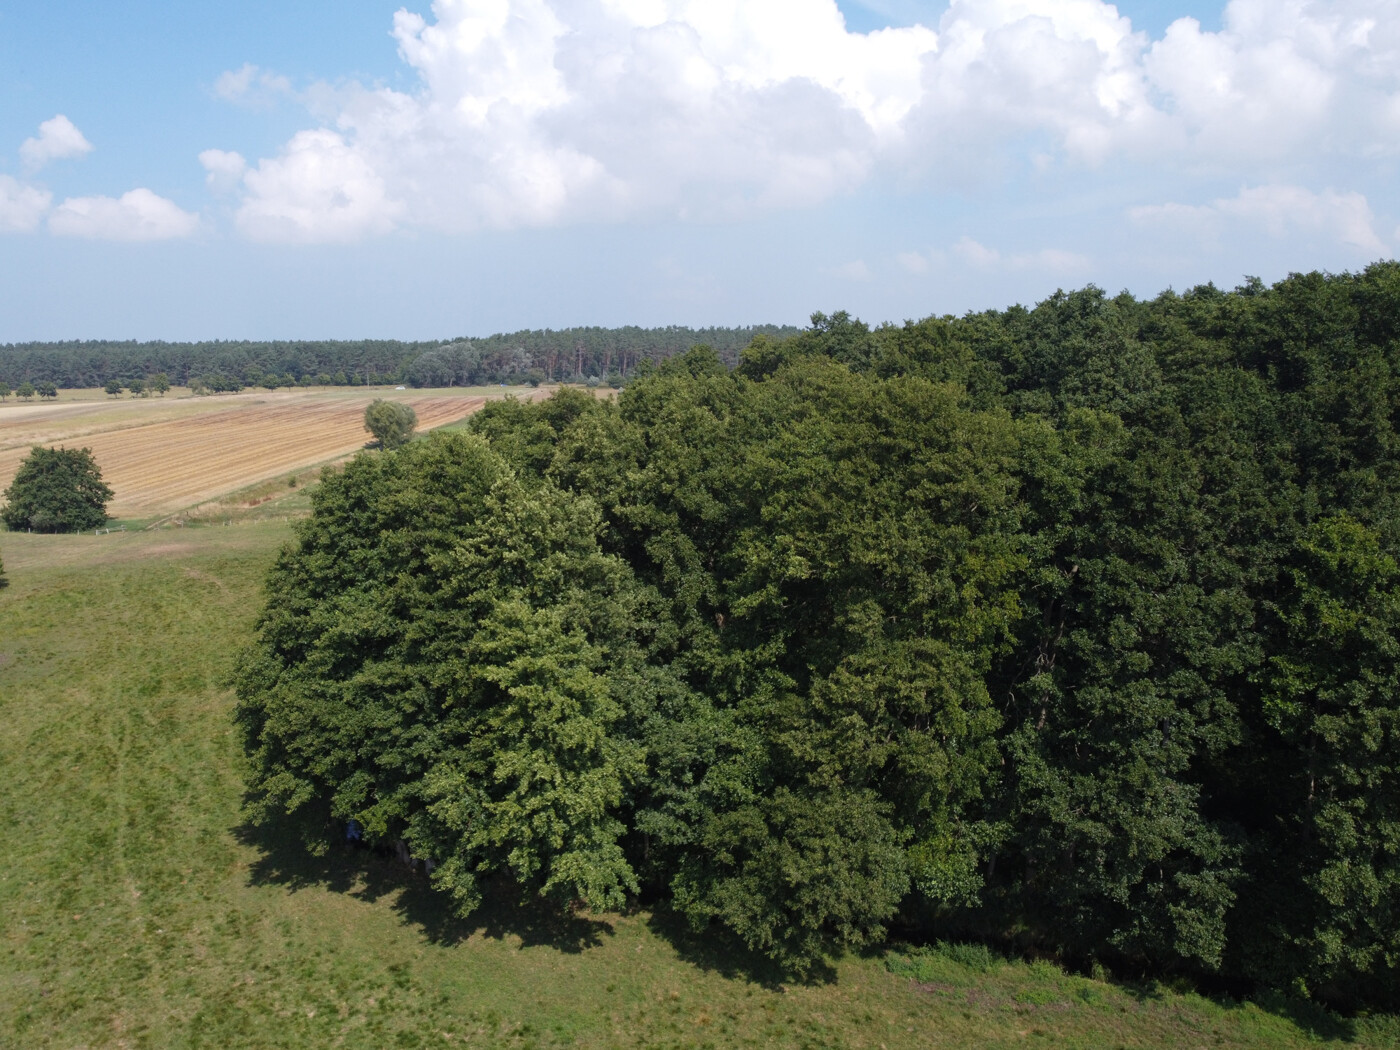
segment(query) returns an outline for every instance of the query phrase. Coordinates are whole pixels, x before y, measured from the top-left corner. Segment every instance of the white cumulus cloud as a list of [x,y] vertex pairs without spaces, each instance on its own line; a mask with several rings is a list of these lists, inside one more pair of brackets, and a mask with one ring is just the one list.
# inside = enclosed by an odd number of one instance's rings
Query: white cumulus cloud
[[92,151],[93,147],[80,130],[64,114],[60,114],[40,124],[38,136],[27,139],[21,144],[19,151],[22,160],[29,171],[35,171],[54,160],[78,157]]
[[0,174],[0,232],[29,232],[37,228],[50,206],[52,195],[47,191],[23,183],[11,176]]
[[1129,217],[1139,224],[1164,226],[1214,240],[1240,225],[1280,238],[1295,232],[1319,236],[1331,241],[1355,247],[1372,256],[1387,254],[1388,248],[1374,230],[1374,217],[1366,197],[1360,193],[1329,190],[1318,193],[1293,185],[1267,185],[1242,189],[1236,197],[1219,199],[1204,205],[1173,203],[1132,208]]
[[383,180],[358,152],[350,148],[339,134],[327,130],[303,131],[293,138],[280,157],[264,160],[243,175],[248,194],[237,215],[237,223],[246,234],[256,240],[286,242],[344,242],[390,230],[404,206],[387,198]]
[[238,185],[247,169],[247,163],[244,157],[236,152],[213,149],[208,149],[201,152],[197,158],[206,171],[206,183],[215,193],[227,193]]
[[[1156,171],[1228,172],[1247,181],[1268,182],[1283,168],[1306,170],[1400,152],[1400,21],[1393,0],[1231,0],[1218,33],[1182,18],[1155,42],[1104,0],[952,0],[938,22],[864,34],[848,32],[834,0],[434,0],[430,17],[400,9],[392,26],[401,56],[418,78],[414,90],[319,85],[306,94],[324,126],[298,133],[279,156],[261,161],[244,176],[239,222],[245,233],[265,239],[341,241],[407,227],[453,231],[662,216],[703,220],[744,215],[758,209],[812,205],[857,188],[877,175],[932,186],[974,186],[1019,167],[1089,169],[1117,162],[1153,165]],[[291,91],[284,79],[247,65],[222,77],[217,90],[231,99]],[[1073,269],[1078,257],[1044,257],[1033,265]]]
[[224,71],[214,83],[214,94],[223,100],[255,106],[269,105],[279,99],[295,94],[290,80],[284,76],[262,69],[248,62],[237,71]]
[[102,196],[67,198],[51,212],[48,219],[49,230],[55,235],[96,239],[131,241],[150,241],[180,238],[193,234],[199,226],[199,216],[180,209],[175,203],[143,187],[129,191],[118,198]]

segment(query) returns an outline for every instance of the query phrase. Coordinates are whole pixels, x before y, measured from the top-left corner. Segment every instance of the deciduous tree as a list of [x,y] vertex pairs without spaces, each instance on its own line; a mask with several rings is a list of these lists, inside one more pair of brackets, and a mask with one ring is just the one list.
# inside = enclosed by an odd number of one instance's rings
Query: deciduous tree
[[43,532],[69,532],[102,526],[107,521],[106,506],[114,492],[104,483],[90,449],[45,448],[36,446],[21,464],[12,483],[4,494],[8,502],[0,515],[9,529]]
[[376,399],[366,409],[364,419],[365,429],[370,432],[383,449],[394,449],[402,446],[412,438],[417,419],[416,413],[412,407],[401,402]]

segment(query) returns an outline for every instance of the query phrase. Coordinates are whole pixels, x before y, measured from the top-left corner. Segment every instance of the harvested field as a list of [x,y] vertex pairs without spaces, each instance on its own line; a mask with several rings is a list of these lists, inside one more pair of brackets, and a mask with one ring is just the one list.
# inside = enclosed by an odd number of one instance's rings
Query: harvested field
[[[369,440],[363,426],[363,411],[375,393],[315,393],[119,404],[95,402],[88,406],[54,405],[48,415],[36,412],[0,414],[0,488],[7,487],[32,444],[89,446],[115,496],[109,510],[116,517],[145,517],[169,514],[228,492],[311,465],[352,454]],[[458,421],[501,393],[462,392],[388,394],[412,406],[418,415],[420,432]]]

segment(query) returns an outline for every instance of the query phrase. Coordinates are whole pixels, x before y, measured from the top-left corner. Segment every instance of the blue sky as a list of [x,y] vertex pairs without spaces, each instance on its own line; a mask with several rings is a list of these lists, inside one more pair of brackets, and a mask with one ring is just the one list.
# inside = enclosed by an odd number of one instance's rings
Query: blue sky
[[1099,0],[749,0],[442,0],[405,5],[354,0],[253,0],[235,5],[61,1],[0,7],[0,341],[70,338],[444,337],[559,325],[802,323],[811,311],[846,308],[873,322],[1029,302],[1087,282],[1144,295],[1212,280],[1228,288],[1250,273],[1272,281],[1295,269],[1359,269],[1400,244],[1400,13],[1394,0],[1259,0],[1103,3]]

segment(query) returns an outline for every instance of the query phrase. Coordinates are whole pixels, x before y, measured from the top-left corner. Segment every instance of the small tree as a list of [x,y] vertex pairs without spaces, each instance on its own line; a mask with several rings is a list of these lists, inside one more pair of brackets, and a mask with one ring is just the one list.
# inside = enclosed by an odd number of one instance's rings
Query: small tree
[[20,384],[16,389],[16,394],[21,398],[28,400],[35,396],[37,390],[30,382],[26,381]]
[[39,397],[47,399],[56,399],[58,393],[58,389],[55,383],[49,382],[43,382],[35,385]]
[[149,377],[149,389],[163,397],[170,389],[171,385],[167,375],[162,372]]
[[112,379],[107,381],[104,387],[104,391],[109,395],[116,396],[120,394],[123,389],[123,384],[118,380]]
[[12,483],[4,494],[8,502],[0,517],[10,529],[44,532],[70,532],[99,527],[107,522],[106,505],[114,495],[111,488],[104,483],[90,449],[45,448],[36,446],[22,463]]
[[412,407],[401,402],[376,399],[367,408],[365,414],[365,427],[378,441],[382,448],[391,449],[400,447],[411,439],[417,421],[416,414]]
[[133,395],[141,396],[145,396],[146,385],[144,381],[140,379],[134,379],[128,384],[128,388]]
[[12,393],[12,389],[7,382],[0,381],[0,402],[2,402]]

